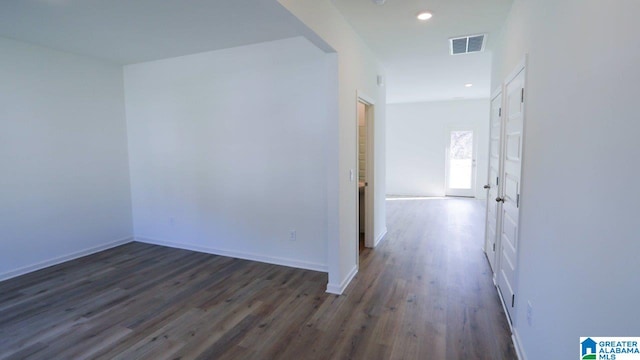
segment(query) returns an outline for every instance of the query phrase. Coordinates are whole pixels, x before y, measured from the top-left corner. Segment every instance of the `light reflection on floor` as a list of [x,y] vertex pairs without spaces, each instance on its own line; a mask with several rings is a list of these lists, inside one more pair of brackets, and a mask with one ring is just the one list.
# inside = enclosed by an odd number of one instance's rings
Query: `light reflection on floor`
[[466,197],[430,197],[410,196],[390,196],[386,197],[387,202],[388,201],[414,200],[443,200],[470,199],[474,199],[476,198]]

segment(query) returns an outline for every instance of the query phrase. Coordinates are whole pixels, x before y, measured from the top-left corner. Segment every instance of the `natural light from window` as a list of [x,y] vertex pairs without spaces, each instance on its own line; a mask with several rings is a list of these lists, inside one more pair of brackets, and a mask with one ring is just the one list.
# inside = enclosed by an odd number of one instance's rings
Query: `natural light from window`
[[449,153],[449,167],[448,186],[452,189],[471,189],[472,183],[472,174],[473,168],[472,164],[473,144],[473,131],[452,131],[451,133]]

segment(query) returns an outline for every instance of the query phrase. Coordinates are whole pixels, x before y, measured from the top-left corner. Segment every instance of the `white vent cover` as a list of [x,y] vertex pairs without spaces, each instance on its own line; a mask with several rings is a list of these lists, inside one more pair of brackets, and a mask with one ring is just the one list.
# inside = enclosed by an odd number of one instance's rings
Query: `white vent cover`
[[485,51],[484,50],[486,39],[486,34],[479,34],[477,35],[471,35],[462,37],[454,38],[449,39],[450,45],[450,54],[454,55],[472,53]]

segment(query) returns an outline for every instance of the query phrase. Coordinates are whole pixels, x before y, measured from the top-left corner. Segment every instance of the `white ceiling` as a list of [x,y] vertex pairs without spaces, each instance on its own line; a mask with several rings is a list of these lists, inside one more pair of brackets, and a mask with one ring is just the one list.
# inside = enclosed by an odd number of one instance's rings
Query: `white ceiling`
[[[41,45],[70,52],[104,59],[121,64],[130,64],[304,35],[325,51],[332,50],[275,0],[1,0],[0,5],[0,36]],[[391,103],[468,98],[487,98],[490,93],[490,78],[492,37],[500,27],[513,0],[387,0],[384,6],[375,5],[371,0],[331,0],[386,66],[387,101]],[[449,37],[488,32],[487,52],[479,54],[452,56],[447,54]],[[435,16],[427,22],[419,22],[414,16],[423,9],[431,10]],[[472,88],[465,88],[464,83],[474,83]]]
[[[303,35],[313,37],[307,28],[275,0],[1,0],[0,5],[0,36],[32,43],[70,52],[104,59],[121,64],[129,64],[257,43]],[[321,47],[316,38],[311,40]]]
[[[488,98],[490,94],[491,51],[494,43],[494,37],[501,27],[512,4],[512,0],[387,0],[383,6],[376,5],[370,0],[333,0],[333,2],[382,62],[386,69],[387,103],[445,100],[464,98]],[[448,38],[479,33],[488,33],[485,53],[450,56]],[[425,22],[417,21],[416,14],[424,9],[433,13],[433,18]],[[474,87],[466,88],[465,83],[472,83]]]

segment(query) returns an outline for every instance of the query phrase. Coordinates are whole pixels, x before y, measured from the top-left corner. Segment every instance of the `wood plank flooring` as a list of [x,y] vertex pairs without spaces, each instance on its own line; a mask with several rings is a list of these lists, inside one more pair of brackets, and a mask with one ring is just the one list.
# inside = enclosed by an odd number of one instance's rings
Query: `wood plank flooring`
[[387,200],[388,234],[378,248],[361,251],[360,271],[342,297],[325,293],[327,274],[138,243],[132,243],[0,283],[0,359],[406,359],[516,359],[507,322],[491,279],[489,267],[482,251],[484,208],[480,201],[461,199],[440,200]]

